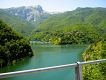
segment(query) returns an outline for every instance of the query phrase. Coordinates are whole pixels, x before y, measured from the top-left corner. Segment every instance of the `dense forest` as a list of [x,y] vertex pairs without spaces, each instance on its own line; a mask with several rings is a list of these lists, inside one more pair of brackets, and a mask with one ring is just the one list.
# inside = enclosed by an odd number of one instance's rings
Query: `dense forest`
[[13,64],[17,61],[23,59],[23,58],[28,56],[29,57],[33,56],[33,53],[31,47],[29,46],[29,42],[19,34],[11,29],[9,26],[2,21],[0,19],[0,67],[7,66],[5,65]]
[[[97,60],[102,59],[106,59],[106,35],[101,39],[100,39],[90,46],[88,48],[83,54],[83,57],[84,61]],[[84,80],[106,80],[106,61],[105,63],[95,64],[93,66],[93,64],[85,66],[83,66],[83,76]]]
[[50,42],[54,44],[77,44],[92,43],[100,37],[101,37],[101,33],[103,35],[106,31],[106,17],[105,12],[106,14],[106,9],[104,8],[77,8],[77,9],[73,11],[63,12],[65,13],[56,14],[50,17],[38,26],[38,28],[34,31],[33,32],[31,38],[30,36],[30,40],[32,40],[45,41]]

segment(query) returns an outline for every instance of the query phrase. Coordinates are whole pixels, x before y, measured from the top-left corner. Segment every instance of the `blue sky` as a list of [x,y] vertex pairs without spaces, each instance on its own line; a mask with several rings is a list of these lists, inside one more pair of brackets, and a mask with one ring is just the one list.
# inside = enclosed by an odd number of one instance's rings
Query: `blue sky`
[[78,7],[105,7],[106,9],[106,0],[0,0],[0,8],[6,8],[13,7],[26,6],[37,5],[41,5],[42,6],[44,10],[51,12],[57,11],[56,12],[70,11],[76,9]]

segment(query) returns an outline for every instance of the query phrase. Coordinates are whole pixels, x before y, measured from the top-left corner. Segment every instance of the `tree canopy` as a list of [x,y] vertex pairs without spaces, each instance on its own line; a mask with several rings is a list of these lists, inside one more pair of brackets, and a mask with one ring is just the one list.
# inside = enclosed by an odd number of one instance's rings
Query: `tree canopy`
[[2,21],[0,19],[0,67],[2,67],[13,63],[16,62],[16,61],[28,56],[30,57],[33,56],[33,53],[28,41],[22,36],[16,32],[12,30],[9,26]]
[[[100,39],[96,42],[90,46],[88,48],[83,54],[83,57],[84,61],[96,60],[101,59],[106,59],[106,35],[101,39]],[[84,80],[105,80],[106,78],[106,61],[105,63],[93,64],[85,66],[83,66],[83,76]]]

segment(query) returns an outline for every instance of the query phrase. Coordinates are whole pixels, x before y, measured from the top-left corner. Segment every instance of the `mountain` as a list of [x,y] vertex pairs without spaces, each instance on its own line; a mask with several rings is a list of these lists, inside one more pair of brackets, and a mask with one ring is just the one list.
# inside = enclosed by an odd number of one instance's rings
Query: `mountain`
[[[86,61],[90,61],[91,60],[92,61],[93,60],[106,59],[106,34],[105,36],[97,41],[93,44],[89,46],[87,50],[85,50],[85,52],[83,54],[83,60]],[[106,63],[98,63],[100,64],[95,64],[84,66],[83,67],[83,80],[105,80],[106,78]]]
[[7,13],[9,12],[2,9],[0,9],[0,20],[4,21],[6,23],[12,27],[12,28],[20,33],[24,36],[28,37],[29,35],[35,27],[34,26],[34,25],[24,20],[23,20],[20,18],[16,16],[12,15],[9,13]]
[[21,60],[25,57],[29,57],[33,56],[33,53],[28,41],[22,36],[20,35],[11,28],[6,24],[2,21],[0,19],[0,67],[3,67],[8,65],[13,64],[19,60]]
[[35,5],[37,6],[25,6],[14,8],[8,8],[4,10],[6,11],[13,15],[20,17],[20,18],[33,23],[37,23],[35,24],[39,23],[48,18],[49,15],[50,17],[50,14],[43,10],[43,8],[39,5]]
[[28,37],[31,33],[33,30],[34,29],[38,26],[38,24],[42,23],[42,22],[48,18],[48,17],[52,15],[53,14],[48,13],[42,9],[43,8],[39,5],[35,6],[28,6],[16,7],[15,9],[15,7],[3,9],[0,9],[0,19],[7,23],[9,25],[14,29],[25,36],[26,37]]
[[105,12],[106,14],[106,8],[102,8],[100,7],[96,8],[92,8],[86,7],[88,8],[78,8],[72,11],[70,11],[62,13],[56,14],[50,17],[39,25],[38,27],[33,33],[31,38],[34,40],[49,41],[57,44],[57,43],[61,44],[65,44],[80,43],[89,43],[96,42],[94,41],[104,33],[106,32],[106,17]]
[[40,24],[38,29],[43,30],[49,30],[64,31],[68,31],[73,30],[79,26],[82,26],[84,28],[85,26],[85,28],[89,26],[97,27],[101,29],[99,30],[104,30],[105,25],[106,26],[105,22],[106,24],[106,17],[105,12],[106,14],[106,8],[78,8],[75,10],[66,12],[55,15],[51,17],[46,20],[41,24]]

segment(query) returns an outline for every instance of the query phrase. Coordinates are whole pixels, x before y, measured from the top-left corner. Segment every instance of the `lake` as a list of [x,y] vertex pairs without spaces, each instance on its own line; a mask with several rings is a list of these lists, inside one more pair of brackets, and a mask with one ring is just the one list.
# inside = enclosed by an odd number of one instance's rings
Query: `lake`
[[[82,54],[85,49],[86,49],[88,45],[60,45],[44,44],[31,44],[32,50],[33,48],[34,56],[31,58],[27,58],[21,61],[20,61],[13,65],[0,69],[0,72],[9,72],[14,71],[25,70],[30,69],[41,68],[45,67],[56,66],[61,65],[74,63],[78,61],[82,61]],[[23,75],[15,77],[0,79],[1,80],[75,80],[75,72],[74,68],[67,68],[63,69],[55,70],[44,72],[36,73],[25,75]]]

